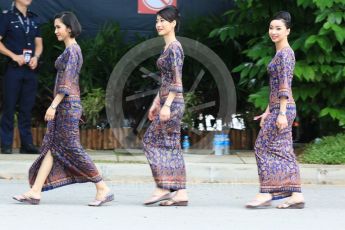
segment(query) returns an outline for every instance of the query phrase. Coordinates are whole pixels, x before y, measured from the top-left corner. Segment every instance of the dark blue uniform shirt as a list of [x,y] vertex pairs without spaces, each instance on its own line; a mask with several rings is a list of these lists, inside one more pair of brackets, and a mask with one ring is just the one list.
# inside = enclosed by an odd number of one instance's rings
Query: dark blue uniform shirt
[[[23,54],[23,49],[31,49],[34,56],[35,48],[35,37],[41,37],[39,17],[34,13],[28,10],[26,18],[15,6],[12,10],[7,11],[3,11],[0,15],[0,36],[3,38],[2,41],[6,47],[8,49],[14,53],[20,55],[18,54]],[[27,26],[29,21],[29,27]],[[27,33],[25,32],[30,31]]]

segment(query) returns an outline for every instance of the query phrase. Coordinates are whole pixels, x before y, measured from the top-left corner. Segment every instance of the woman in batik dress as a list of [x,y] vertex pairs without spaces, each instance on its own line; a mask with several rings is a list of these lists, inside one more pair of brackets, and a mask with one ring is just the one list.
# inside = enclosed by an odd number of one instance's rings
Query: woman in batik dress
[[260,192],[253,201],[247,203],[246,208],[256,208],[267,207],[271,205],[271,201],[288,197],[290,199],[276,207],[281,209],[294,208],[304,208],[305,203],[304,198],[301,192],[301,185],[299,167],[297,163],[293,148],[292,135],[292,124],[296,115],[296,106],[293,97],[291,87],[295,62],[294,52],[289,45],[288,40],[288,36],[290,32],[291,20],[291,15],[287,12],[279,12],[273,18],[270,23],[269,30],[270,39],[275,43],[276,53],[274,57],[268,65],[268,72],[270,76],[270,93],[269,104],[264,114],[257,118],[261,118],[260,124],[261,128],[255,144],[255,152],[258,170],[260,185]]
[[160,89],[151,106],[148,117],[152,122],[145,134],[143,140],[144,152],[149,162],[156,185],[156,188],[152,195],[144,204],[149,205],[161,202],[160,206],[188,206],[188,199],[186,189],[186,173],[184,159],[181,151],[180,138],[181,121],[184,111],[184,105],[182,81],[182,70],[184,55],[180,42],[176,40],[175,32],[178,28],[180,15],[176,7],[168,6],[157,13],[156,26],[159,35],[164,37],[165,43],[165,48],[157,61],[157,65],[161,73],[161,77],[162,83]]
[[54,90],[54,99],[51,105],[46,111],[45,118],[47,122],[47,131],[45,135],[38,159],[34,162],[29,171],[29,181],[31,189],[22,195],[13,197],[15,200],[31,204],[39,204],[41,197],[41,192],[46,191],[70,184],[77,183],[91,182],[95,183],[97,191],[95,200],[88,205],[93,206],[98,206],[104,203],[112,201],[114,196],[103,180],[95,165],[80,144],[79,125],[82,109],[80,98],[79,81],[79,73],[81,69],[83,61],[81,50],[75,39],[81,32],[81,27],[75,15],[69,12],[64,12],[57,15],[54,22],[56,36],[59,41],[63,41],[66,47],[64,51],[58,58],[55,63],[57,73]]

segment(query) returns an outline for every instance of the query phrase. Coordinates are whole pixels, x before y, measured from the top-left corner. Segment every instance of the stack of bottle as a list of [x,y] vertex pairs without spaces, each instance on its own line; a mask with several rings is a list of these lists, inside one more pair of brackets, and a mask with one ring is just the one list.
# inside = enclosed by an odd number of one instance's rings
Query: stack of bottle
[[223,134],[216,134],[214,135],[213,144],[213,149],[216,156],[226,155],[230,154],[230,148],[231,144],[229,135],[227,134],[221,133]]
[[182,148],[184,153],[188,153],[190,148],[190,144],[189,137],[188,135],[184,135],[183,137]]

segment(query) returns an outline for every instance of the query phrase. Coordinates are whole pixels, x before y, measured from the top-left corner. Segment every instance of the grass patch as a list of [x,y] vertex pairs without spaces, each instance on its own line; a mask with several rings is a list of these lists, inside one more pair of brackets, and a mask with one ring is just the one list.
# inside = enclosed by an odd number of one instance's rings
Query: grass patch
[[303,163],[316,164],[345,164],[345,133],[342,133],[335,136],[331,136],[325,137],[315,143],[309,144],[305,149],[303,153],[300,157],[300,159]]

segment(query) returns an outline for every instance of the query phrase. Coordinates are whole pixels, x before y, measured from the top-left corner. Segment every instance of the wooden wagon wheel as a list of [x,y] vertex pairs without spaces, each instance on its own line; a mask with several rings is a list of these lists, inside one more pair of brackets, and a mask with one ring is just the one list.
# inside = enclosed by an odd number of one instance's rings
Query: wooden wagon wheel
[[[151,96],[152,98],[158,92],[158,88],[147,90],[143,92],[136,93],[129,95],[124,95],[126,83],[135,70],[139,70],[143,75],[148,76],[152,79],[159,81],[159,76],[151,72],[142,65],[145,61],[160,54],[164,43],[163,38],[153,38],[137,45],[124,55],[120,61],[116,65],[110,77],[107,88],[106,95],[106,107],[107,117],[116,139],[120,142],[123,148],[130,152],[133,147],[133,143],[140,143],[141,135],[141,131],[147,122],[147,114],[150,104],[145,105],[143,108],[145,110],[139,122],[137,122],[136,127],[123,128],[123,123],[125,119],[125,115],[124,110],[128,104],[136,100]],[[193,110],[201,110],[212,107],[218,108],[218,111],[215,113],[217,118],[221,118],[225,121],[230,121],[232,116],[236,111],[236,93],[234,83],[230,73],[223,61],[209,48],[197,41],[184,37],[177,37],[184,49],[185,56],[193,59],[202,64],[202,68],[196,76],[194,76],[194,81],[187,92],[192,92],[196,90],[206,71],[211,74],[215,82],[218,92],[219,97],[217,101],[212,100],[188,109]]]

